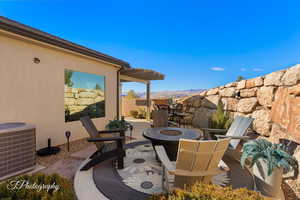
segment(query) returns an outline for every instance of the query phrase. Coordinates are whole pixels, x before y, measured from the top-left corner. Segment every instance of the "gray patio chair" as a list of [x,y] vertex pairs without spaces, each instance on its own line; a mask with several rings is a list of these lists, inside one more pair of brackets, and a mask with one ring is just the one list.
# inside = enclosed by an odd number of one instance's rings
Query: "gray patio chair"
[[[91,160],[84,165],[80,170],[82,171],[87,170],[99,163],[110,159],[117,159],[118,168],[123,170],[124,166],[124,163],[123,158],[125,155],[124,145],[125,143],[125,130],[120,129],[116,130],[106,130],[98,131],[92,120],[87,116],[80,118],[80,120],[82,124],[88,133],[90,137],[86,140],[89,142],[93,142],[96,146],[98,150],[90,156]],[[115,136],[111,134],[119,134],[119,136]]]
[[[255,120],[252,118],[240,116],[236,116],[238,117],[235,117],[233,122],[227,132],[223,129],[217,129],[203,128],[204,132],[210,134],[212,131],[214,134],[211,136],[213,136],[219,139],[226,138],[231,138],[229,145],[228,150],[225,154],[230,154],[235,158],[239,159],[240,155],[239,154],[235,154],[235,152],[239,152],[241,145],[239,145],[242,140],[247,140],[252,139],[251,137],[247,136],[246,135],[249,128],[253,122]],[[226,133],[226,135],[217,134],[214,133],[218,133]]]

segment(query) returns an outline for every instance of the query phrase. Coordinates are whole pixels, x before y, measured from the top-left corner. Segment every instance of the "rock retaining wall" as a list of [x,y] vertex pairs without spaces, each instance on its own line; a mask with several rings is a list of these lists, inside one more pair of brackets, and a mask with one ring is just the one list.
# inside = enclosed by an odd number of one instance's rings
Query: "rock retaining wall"
[[229,111],[233,116],[237,115],[250,116],[254,118],[253,129],[260,134],[271,138],[275,140],[279,138],[286,138],[291,139],[300,143],[300,65],[296,65],[288,69],[275,72],[256,78],[231,83],[215,88],[210,89],[199,94],[182,99],[185,110],[194,113],[193,124],[196,127],[208,127],[208,118],[214,113],[219,102],[223,104],[225,110]]

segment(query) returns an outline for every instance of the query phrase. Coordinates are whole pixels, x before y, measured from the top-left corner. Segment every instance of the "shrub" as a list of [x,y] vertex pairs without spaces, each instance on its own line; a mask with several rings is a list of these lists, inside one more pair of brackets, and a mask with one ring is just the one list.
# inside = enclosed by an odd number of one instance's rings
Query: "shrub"
[[230,117],[229,113],[224,111],[223,109],[223,105],[218,103],[217,110],[212,116],[210,120],[211,124],[211,128],[222,129],[228,129],[230,126],[232,122],[232,118]]
[[262,198],[257,192],[248,190],[244,188],[238,189],[233,189],[230,187],[222,187],[217,185],[198,183],[197,183],[191,187],[186,189],[186,190],[177,189],[168,194],[165,194],[155,195],[149,198],[149,200],[263,200],[263,196]]
[[127,130],[132,128],[132,126],[129,122],[125,121],[124,117],[123,116],[121,120],[113,119],[115,120],[110,120],[108,124],[106,126],[107,129],[111,130],[118,129],[122,129]]
[[[72,185],[67,179],[63,178],[56,174],[51,175],[39,174],[33,175],[26,175],[17,177],[6,181],[0,184],[0,200],[59,200],[75,200],[75,193]],[[43,188],[39,190],[33,185],[40,186],[52,185],[59,186],[57,189],[53,188],[49,189]],[[23,187],[20,187],[21,183],[25,183]],[[27,182],[29,186],[27,189],[25,186]],[[30,189],[30,188],[28,188],[32,186],[36,189]],[[19,181],[18,185],[15,184]]]
[[137,110],[131,110],[130,112],[130,116],[135,117],[133,118],[137,118],[139,113]]

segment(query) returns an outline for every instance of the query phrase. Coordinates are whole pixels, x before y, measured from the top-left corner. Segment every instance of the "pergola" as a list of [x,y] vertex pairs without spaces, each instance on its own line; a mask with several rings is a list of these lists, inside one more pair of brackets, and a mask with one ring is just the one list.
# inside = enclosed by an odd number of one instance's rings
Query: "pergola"
[[[165,76],[165,75],[162,74],[153,70],[138,68],[122,68],[120,72],[120,79],[119,77],[120,83],[119,90],[120,98],[121,100],[122,94],[122,83],[125,82],[138,82],[146,84],[146,92],[147,108],[146,113],[147,111],[147,120],[150,120],[150,114],[151,108],[150,110],[151,102],[150,92],[151,82],[153,80],[164,80]],[[120,100],[119,105],[121,105],[121,101]],[[121,106],[118,107],[121,108]]]

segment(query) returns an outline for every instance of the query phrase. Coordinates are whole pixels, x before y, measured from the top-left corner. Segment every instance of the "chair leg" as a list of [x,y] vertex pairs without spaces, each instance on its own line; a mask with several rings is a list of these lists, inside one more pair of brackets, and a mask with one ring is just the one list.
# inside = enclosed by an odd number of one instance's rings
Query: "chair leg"
[[93,159],[98,153],[98,151],[94,152],[89,158],[89,159]]

